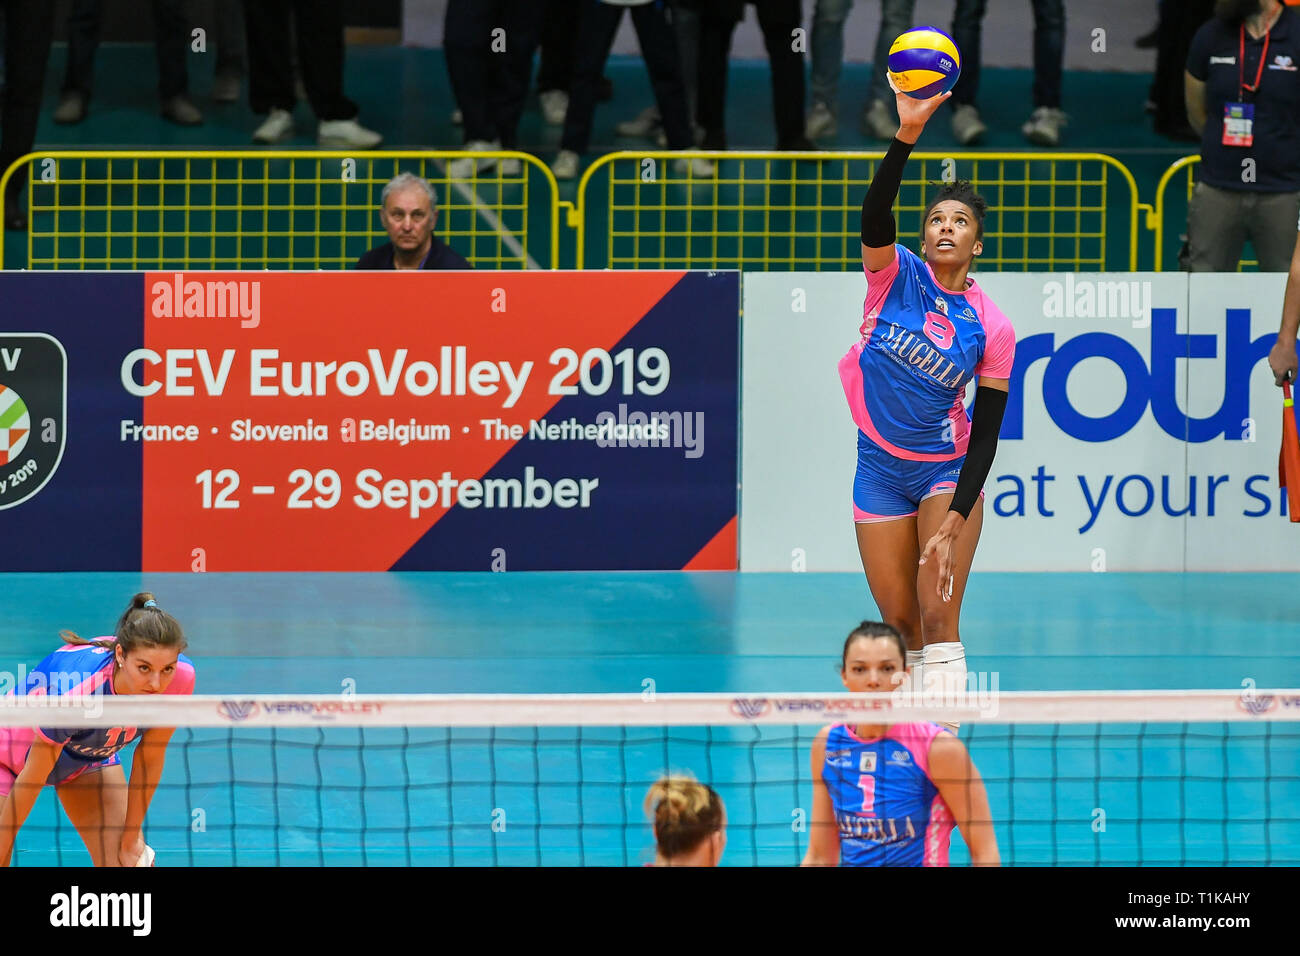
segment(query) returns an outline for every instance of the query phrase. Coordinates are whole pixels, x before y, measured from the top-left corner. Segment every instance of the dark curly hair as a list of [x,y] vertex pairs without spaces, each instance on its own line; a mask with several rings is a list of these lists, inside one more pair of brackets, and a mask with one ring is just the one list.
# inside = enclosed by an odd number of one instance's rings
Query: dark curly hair
[[958,180],[954,182],[943,184],[931,199],[926,208],[922,221],[922,234],[933,209],[941,202],[948,200],[955,200],[968,206],[975,215],[978,239],[982,239],[984,223],[987,210],[987,201],[975,189],[969,180]]

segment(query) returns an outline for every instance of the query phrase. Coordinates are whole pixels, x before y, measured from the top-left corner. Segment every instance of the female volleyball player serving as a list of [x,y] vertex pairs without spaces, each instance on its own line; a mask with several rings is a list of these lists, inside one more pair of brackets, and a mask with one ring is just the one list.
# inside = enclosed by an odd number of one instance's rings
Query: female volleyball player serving
[[[53,785],[66,812],[81,836],[96,866],[151,866],[154,854],[143,839],[143,821],[163,770],[165,748],[175,728],[145,728],[134,758],[129,789],[120,761],[120,751],[138,735],[135,727],[62,728],[0,728],[0,865],[8,865],[16,836],[44,785]],[[87,641],[70,632],[61,632],[66,642],[31,671],[16,693],[30,695],[193,694],[196,673],[191,661],[180,652],[187,646],[180,624],[158,606],[151,593],[137,594],[118,622],[114,636]]]
[[[808,849],[802,864],[809,866],[947,866],[951,831],[955,823],[967,843],[973,866],[1001,865],[985,787],[962,742],[937,723],[917,723],[887,725],[834,725],[821,729],[812,747],[813,807]],[[850,692],[883,692],[893,690],[905,671],[905,647],[901,634],[884,623],[863,622],[847,637],[842,654],[841,680]]]
[[[921,240],[923,259],[895,241],[896,228],[891,209],[899,189],[904,165],[927,120],[950,93],[919,100],[900,93],[896,99],[902,127],[879,166],[864,200],[861,215],[862,259],[868,284],[860,339],[838,365],[858,434],[858,461],[853,493],[857,541],[869,587],[883,618],[903,635],[909,648],[908,665],[924,665],[927,685],[937,676],[946,687],[965,687],[966,663],[958,627],[959,610],[980,532],[982,487],[994,459],[1014,356],[1015,334],[1008,320],[968,275],[974,256],[979,255],[986,204],[967,181],[943,185],[926,209]],[[962,399],[971,378],[979,377],[972,420],[968,423]]]

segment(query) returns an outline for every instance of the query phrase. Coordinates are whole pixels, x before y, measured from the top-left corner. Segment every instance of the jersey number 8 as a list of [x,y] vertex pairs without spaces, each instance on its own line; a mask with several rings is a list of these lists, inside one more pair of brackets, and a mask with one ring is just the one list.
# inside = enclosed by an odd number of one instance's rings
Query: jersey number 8
[[934,312],[927,312],[924,327],[924,331],[928,338],[937,346],[942,349],[947,349],[952,343],[955,333],[955,328],[947,317]]

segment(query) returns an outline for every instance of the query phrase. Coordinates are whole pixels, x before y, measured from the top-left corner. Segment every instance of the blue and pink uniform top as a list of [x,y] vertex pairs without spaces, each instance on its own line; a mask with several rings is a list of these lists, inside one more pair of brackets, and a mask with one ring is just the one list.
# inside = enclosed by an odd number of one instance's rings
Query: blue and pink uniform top
[[[25,764],[29,749],[36,738],[62,745],[61,753],[46,783],[50,785],[62,784],[90,770],[121,764],[119,752],[140,734],[136,727],[92,727],[86,728],[20,727],[0,729],[0,797],[8,794],[16,777]],[[12,693],[29,696],[53,695],[68,696],[113,695],[114,653],[112,649],[93,645],[69,645],[60,648],[41,661]],[[169,695],[186,695],[194,693],[195,671],[192,661],[183,654],[178,659],[172,680],[163,693]]]
[[896,474],[903,494],[897,503],[861,481],[855,491],[855,519],[860,520],[898,516],[905,500],[913,505],[924,496],[953,488],[969,440],[969,421],[964,406],[964,392],[972,378],[1008,379],[1012,373],[1016,335],[1010,322],[972,278],[960,293],[941,287],[928,264],[904,246],[895,245],[896,259],[882,271],[866,273],[868,285],[859,339],[839,363],[839,373],[859,436],[860,470]]
[[890,725],[884,736],[868,740],[858,737],[850,725],[836,724],[829,729],[821,775],[830,796],[839,837],[841,866],[947,866],[954,818],[929,776],[929,750],[936,736],[950,732],[933,722]]

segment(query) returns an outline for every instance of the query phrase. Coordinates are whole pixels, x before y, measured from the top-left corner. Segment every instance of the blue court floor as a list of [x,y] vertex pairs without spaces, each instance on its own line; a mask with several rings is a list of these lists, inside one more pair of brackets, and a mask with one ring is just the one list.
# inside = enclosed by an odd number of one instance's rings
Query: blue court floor
[[[656,692],[839,691],[838,654],[845,633],[876,610],[860,575],[679,573],[621,573],[270,575],[10,574],[1,576],[0,672],[33,665],[57,646],[61,627],[89,637],[107,633],[135,590],[149,589],[185,626],[201,692],[241,697],[266,693],[641,693],[650,679]],[[637,864],[652,858],[650,832],[639,807],[647,786],[662,769],[689,770],[717,787],[729,807],[729,841],[724,864],[796,864],[807,842],[796,821],[811,799],[807,746],[817,727],[803,727],[318,730],[177,730],[146,830],[161,865]],[[1300,863],[1300,747],[1295,724],[1203,724],[964,727],[961,733],[988,784],[1004,864],[1169,864]],[[1300,595],[1291,574],[977,574],[969,587],[962,623],[970,670],[996,675],[999,690],[1180,689],[1300,686]],[[83,864],[89,857],[48,790],[19,837],[18,865]],[[963,841],[954,833],[953,862],[967,860]]]

